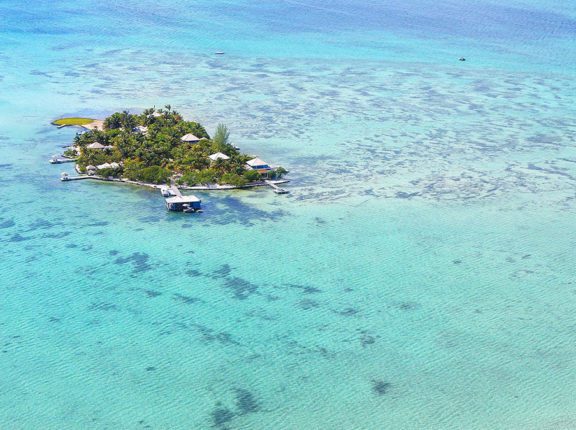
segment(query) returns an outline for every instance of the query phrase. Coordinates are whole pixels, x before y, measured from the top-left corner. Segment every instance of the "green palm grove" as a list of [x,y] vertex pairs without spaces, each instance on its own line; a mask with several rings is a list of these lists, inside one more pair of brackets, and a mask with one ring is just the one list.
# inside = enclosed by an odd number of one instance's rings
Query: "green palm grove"
[[[213,183],[243,186],[260,179],[260,173],[245,168],[246,162],[252,157],[237,150],[229,141],[230,132],[225,125],[219,124],[212,139],[200,123],[184,120],[180,114],[168,105],[163,109],[147,108],[141,115],[132,114],[126,111],[114,113],[104,120],[104,130],[91,130],[76,136],[74,140],[74,147],[68,151],[68,155],[77,155],[77,164],[81,172],[86,172],[87,166],[96,166],[115,162],[119,164],[119,168],[107,168],[98,170],[96,174],[107,177],[111,176],[157,184],[166,183],[175,178],[181,185],[200,185]],[[190,133],[199,138],[199,142],[192,143],[182,142],[181,137]],[[218,152],[225,154],[229,159],[211,160],[208,156]],[[279,177],[287,172],[281,167],[269,173],[270,177]],[[92,149],[87,147],[95,142],[105,145],[107,149]]]

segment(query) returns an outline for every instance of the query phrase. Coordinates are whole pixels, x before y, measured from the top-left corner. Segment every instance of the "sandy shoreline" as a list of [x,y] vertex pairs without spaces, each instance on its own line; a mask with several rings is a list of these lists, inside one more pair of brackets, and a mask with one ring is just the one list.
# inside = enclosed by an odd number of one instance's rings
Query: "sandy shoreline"
[[[269,184],[278,185],[287,183],[291,181],[285,179],[275,180],[253,182],[243,186],[223,185],[215,184],[191,186],[178,186],[179,189],[193,191],[220,191],[261,187],[270,186]],[[123,183],[157,189],[159,189],[167,185],[149,183],[119,178],[105,178],[98,176],[87,175],[80,172],[76,164],[75,169],[79,176],[69,177],[68,181],[79,180],[93,180],[118,183]]]

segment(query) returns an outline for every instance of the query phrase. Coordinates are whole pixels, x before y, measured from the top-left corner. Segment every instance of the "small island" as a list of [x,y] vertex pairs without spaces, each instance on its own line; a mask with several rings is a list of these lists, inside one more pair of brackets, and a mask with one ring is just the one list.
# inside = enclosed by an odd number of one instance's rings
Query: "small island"
[[[132,114],[127,111],[115,113],[101,121],[84,118],[63,118],[52,123],[59,126],[76,125],[85,127],[85,131],[76,135],[74,142],[64,153],[64,159],[75,161],[78,173],[85,177],[131,182],[147,185],[175,184],[186,189],[221,189],[240,188],[270,184],[271,180],[278,180],[288,172],[282,167],[273,167],[256,157],[243,153],[230,142],[230,133],[225,125],[219,124],[212,138],[200,123],[184,120],[180,114],[168,105],[163,109],[152,108],[144,110],[142,114]],[[90,127],[95,122],[98,126]]]

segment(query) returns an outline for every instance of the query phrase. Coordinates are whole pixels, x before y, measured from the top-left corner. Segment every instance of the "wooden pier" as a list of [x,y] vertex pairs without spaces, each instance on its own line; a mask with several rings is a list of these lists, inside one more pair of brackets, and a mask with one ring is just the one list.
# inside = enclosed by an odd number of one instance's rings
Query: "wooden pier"
[[169,188],[169,192],[170,192],[172,196],[179,197],[183,197],[181,192],[178,187],[174,186],[176,185],[171,185]]

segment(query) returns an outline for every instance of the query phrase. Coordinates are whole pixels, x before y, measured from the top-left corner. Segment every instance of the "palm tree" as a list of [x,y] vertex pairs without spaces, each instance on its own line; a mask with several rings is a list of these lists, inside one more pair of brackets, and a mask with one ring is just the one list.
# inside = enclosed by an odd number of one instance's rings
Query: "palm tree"
[[142,116],[142,121],[144,126],[149,126],[154,120],[154,116],[152,115],[156,112],[155,108],[148,108],[143,111]]
[[229,144],[230,133],[226,125],[222,124],[218,124],[217,128],[212,139],[217,148],[217,150],[221,152],[225,152],[230,143]]

